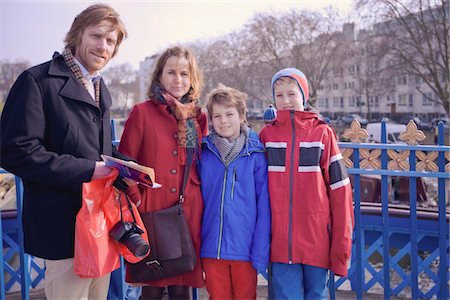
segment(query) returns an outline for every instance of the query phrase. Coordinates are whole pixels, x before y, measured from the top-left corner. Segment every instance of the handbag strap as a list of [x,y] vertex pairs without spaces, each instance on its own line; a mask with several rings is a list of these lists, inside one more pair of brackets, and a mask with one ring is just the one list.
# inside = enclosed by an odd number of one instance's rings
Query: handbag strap
[[185,187],[186,187],[189,176],[190,168],[192,164],[193,159],[193,155],[189,153],[188,153],[185,166],[185,170],[184,175],[182,187],[180,191],[179,200],[179,202],[180,206],[184,201],[184,195]]

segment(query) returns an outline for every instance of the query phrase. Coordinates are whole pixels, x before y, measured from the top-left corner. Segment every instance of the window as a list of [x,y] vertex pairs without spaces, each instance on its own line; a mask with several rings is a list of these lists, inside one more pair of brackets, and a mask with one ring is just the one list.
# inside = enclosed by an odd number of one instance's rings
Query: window
[[433,94],[431,93],[425,93],[423,96],[422,101],[422,105],[425,106],[429,106],[433,104]]
[[333,90],[338,90],[339,88],[339,84],[337,83],[333,83]]
[[339,98],[338,97],[334,97],[333,100],[333,107],[339,107]]
[[370,98],[369,105],[372,107],[379,107],[379,100],[378,96],[373,96]]
[[409,107],[413,107],[413,94],[409,94],[409,98],[408,105]]
[[422,82],[422,81],[421,77],[416,75],[415,78],[415,83],[417,84],[421,84]]
[[350,75],[353,75],[355,72],[355,65],[351,65],[349,66],[348,67],[348,71]]
[[402,76],[398,77],[398,84],[401,85],[406,85],[407,83],[407,77],[405,76]]
[[398,94],[398,106],[402,106],[406,107],[407,105],[407,98],[406,96],[408,95],[404,94],[400,94],[399,96]]
[[342,68],[340,67],[336,67],[332,69],[332,73],[334,77],[341,77],[343,72],[342,73]]
[[356,105],[356,101],[355,96],[351,96],[350,98],[349,96],[349,107],[355,107]]
[[344,106],[344,97],[340,97],[340,107],[343,108]]
[[324,108],[328,108],[328,98],[319,98],[319,107]]

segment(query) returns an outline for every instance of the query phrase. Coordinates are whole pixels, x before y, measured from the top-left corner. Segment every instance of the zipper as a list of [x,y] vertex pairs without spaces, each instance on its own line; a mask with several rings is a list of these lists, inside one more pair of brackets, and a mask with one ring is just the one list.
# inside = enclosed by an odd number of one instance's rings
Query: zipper
[[[222,242],[224,222],[224,209],[225,193],[228,170],[228,166],[234,161],[240,157],[247,155],[251,155],[248,153],[240,154],[228,164],[225,164],[219,154],[210,147],[209,143],[207,143],[207,146],[210,151],[223,163],[225,167],[225,171],[223,181],[220,209],[220,216],[219,237],[217,253],[217,259],[220,259],[221,246]],[[238,179],[237,180],[237,175],[236,168],[234,168],[232,187],[232,191],[231,200],[233,200],[235,183]],[[262,150],[256,150],[252,152],[265,152]]]
[[295,119],[295,111],[291,111],[290,114],[291,118],[292,134],[291,147],[290,168],[290,172],[289,177],[290,175],[289,194],[289,212],[288,235],[288,260],[289,264],[292,264],[292,222],[293,216],[292,218],[293,212],[293,188],[294,170],[293,166],[294,162],[296,142]]
[[223,217],[224,207],[225,189],[226,185],[227,169],[226,167],[223,180],[222,194],[221,196],[220,215],[220,220],[219,237],[217,255],[217,259],[220,259],[221,245],[222,243],[223,229],[224,215]]
[[331,230],[331,225],[329,224],[327,224],[327,228],[329,239],[329,246],[331,250],[332,235]]
[[234,194],[235,184],[237,181],[237,175],[236,168],[234,168],[233,173],[232,183],[231,194],[231,200],[232,202],[234,198]]

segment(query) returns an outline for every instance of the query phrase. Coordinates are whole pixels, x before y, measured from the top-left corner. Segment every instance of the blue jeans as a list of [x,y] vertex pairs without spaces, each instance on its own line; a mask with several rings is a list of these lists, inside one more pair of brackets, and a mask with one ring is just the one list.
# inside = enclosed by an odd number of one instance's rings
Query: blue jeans
[[121,287],[123,284],[123,292],[125,300],[137,300],[140,298],[142,287],[133,287],[122,281],[121,280],[121,272],[123,272],[122,275],[123,277],[125,274],[125,266],[122,267],[116,270],[111,273],[110,284],[107,299],[110,300],[122,300],[119,296]]
[[327,284],[328,274],[328,270],[326,269],[303,264],[294,264],[272,263],[271,270],[271,281],[274,299],[328,299],[328,288]]

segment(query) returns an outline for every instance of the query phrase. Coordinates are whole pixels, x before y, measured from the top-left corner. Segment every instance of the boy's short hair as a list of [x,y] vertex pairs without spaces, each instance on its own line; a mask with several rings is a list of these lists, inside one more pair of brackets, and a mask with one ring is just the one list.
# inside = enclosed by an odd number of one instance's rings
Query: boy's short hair
[[273,99],[275,100],[275,96],[274,89],[275,84],[279,79],[286,78],[290,78],[296,82],[303,96],[304,102],[303,104],[306,105],[306,104],[309,99],[309,89],[307,79],[305,75],[299,70],[295,68],[286,68],[277,72],[272,78],[271,82]]
[[209,118],[212,119],[212,111],[213,105],[221,105],[227,107],[235,107],[241,117],[246,121],[247,108],[246,104],[247,98],[247,94],[245,93],[224,85],[220,83],[217,87],[210,91],[210,92],[206,97],[206,106]]

